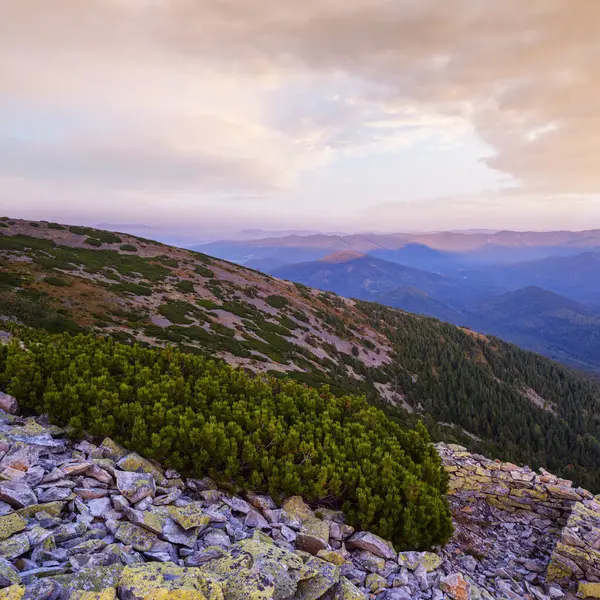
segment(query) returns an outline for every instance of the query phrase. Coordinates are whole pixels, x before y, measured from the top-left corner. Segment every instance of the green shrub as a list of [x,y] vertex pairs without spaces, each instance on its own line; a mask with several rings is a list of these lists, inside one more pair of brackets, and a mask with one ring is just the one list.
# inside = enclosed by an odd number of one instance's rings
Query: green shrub
[[85,243],[92,246],[97,247],[101,247],[102,245],[102,241],[96,238],[87,237],[85,240]]
[[213,301],[209,299],[205,299],[201,298],[196,301],[197,305],[209,310],[220,308],[220,306]]
[[122,244],[120,247],[121,252],[122,251],[131,252],[137,252],[137,247],[133,245],[129,244]]
[[69,287],[73,283],[60,277],[48,276],[44,278],[44,282],[52,286],[59,287]]
[[180,291],[184,293],[192,293],[195,291],[193,282],[189,280],[182,280],[177,283],[175,287]]
[[313,503],[326,502],[328,506],[343,509],[350,524],[392,540],[399,549],[424,549],[447,542],[453,529],[445,496],[448,477],[423,425],[407,432],[359,396],[334,396],[326,387],[316,390],[286,379],[257,378],[216,361],[169,348],[161,350],[122,345],[113,340],[91,336],[48,335],[41,332],[23,331],[21,335],[29,349],[29,353],[12,343],[0,356],[0,381],[6,382],[6,391],[16,397],[24,409],[50,414],[57,423],[71,425],[76,436],[86,431],[98,439],[108,435],[132,449],[195,478],[208,475],[219,481],[265,492],[278,499],[297,493]]
[[22,277],[15,273],[3,271],[0,271],[0,286],[12,287],[16,287],[22,285],[23,281]]
[[192,323],[191,319],[186,316],[189,314],[201,313],[200,309],[184,301],[176,301],[170,300],[159,307],[158,312],[173,323],[186,325]]
[[279,309],[283,308],[289,304],[289,301],[285,297],[278,295],[270,295],[265,298],[265,302],[271,306]]
[[0,227],[3,228],[9,228],[9,227],[5,222],[1,222],[0,220]]
[[195,268],[196,273],[197,273],[203,277],[211,279],[215,277],[215,275],[213,271],[203,266],[204,265],[197,264]]
[[57,230],[65,230],[65,227],[57,223],[49,222],[47,225],[48,229]]
[[29,224],[31,227],[38,228],[40,227],[40,224],[36,222],[30,222]]
[[112,287],[109,288],[119,294],[122,293],[126,293],[133,294],[139,296],[151,296],[153,292],[152,288],[142,285],[134,283],[128,282],[124,282],[119,284],[110,286]]

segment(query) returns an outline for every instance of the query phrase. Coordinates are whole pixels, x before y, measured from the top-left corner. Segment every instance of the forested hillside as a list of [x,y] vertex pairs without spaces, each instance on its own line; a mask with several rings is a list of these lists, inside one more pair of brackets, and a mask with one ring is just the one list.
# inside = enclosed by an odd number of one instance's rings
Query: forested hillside
[[59,224],[4,219],[0,224],[0,315],[15,317],[26,324],[54,331],[90,331],[141,347],[176,346],[184,353],[222,359],[232,365],[317,387],[327,383],[334,394],[361,394],[406,426],[423,417],[434,438],[459,442],[489,455],[546,467],[592,489],[600,491],[600,447],[599,388],[596,383],[553,362],[500,341],[430,319],[369,303],[358,302],[276,279],[218,259],[127,235]]

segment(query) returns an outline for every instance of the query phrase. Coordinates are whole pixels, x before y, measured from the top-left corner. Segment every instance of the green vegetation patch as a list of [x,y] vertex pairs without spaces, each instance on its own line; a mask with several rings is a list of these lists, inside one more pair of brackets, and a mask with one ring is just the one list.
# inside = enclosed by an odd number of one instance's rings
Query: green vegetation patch
[[66,228],[58,223],[50,222],[47,224],[47,228],[49,229],[56,230],[65,230]]
[[197,273],[203,277],[211,279],[215,277],[215,273],[211,270],[202,265],[198,264],[195,267],[196,274]]
[[270,295],[265,298],[265,302],[271,306],[280,309],[285,307],[290,303],[285,297],[278,295]]
[[189,280],[182,280],[177,283],[175,287],[180,291],[184,293],[192,293],[195,291],[193,282]]
[[325,387],[315,391],[288,379],[256,378],[208,358],[180,352],[172,348],[161,350],[124,345],[110,339],[87,336],[52,335],[24,330],[20,334],[31,351],[25,352],[16,343],[0,349],[0,380],[25,409],[48,414],[58,423],[70,425],[76,437],[87,431],[97,438],[107,436],[192,478],[209,475],[219,481],[268,493],[279,500],[295,493],[303,496],[309,501],[343,509],[350,524],[358,528],[367,529],[393,541],[399,549],[424,549],[447,542],[453,529],[445,495],[448,477],[423,425],[407,432],[359,396],[335,396]]
[[85,238],[85,243],[92,246],[97,247],[101,247],[102,245],[102,241],[96,238],[90,237]]
[[137,247],[131,244],[122,244],[120,247],[121,252],[122,251],[131,252],[137,252]]
[[63,278],[51,276],[44,277],[44,282],[52,286],[59,287],[68,287],[72,285],[72,282],[67,280]]
[[9,287],[16,287],[20,286],[23,282],[23,278],[16,273],[5,271],[0,271],[0,286]]
[[119,284],[110,286],[110,289],[118,294],[125,293],[131,294],[139,296],[151,296],[153,292],[152,288],[139,284],[128,282],[124,282]]

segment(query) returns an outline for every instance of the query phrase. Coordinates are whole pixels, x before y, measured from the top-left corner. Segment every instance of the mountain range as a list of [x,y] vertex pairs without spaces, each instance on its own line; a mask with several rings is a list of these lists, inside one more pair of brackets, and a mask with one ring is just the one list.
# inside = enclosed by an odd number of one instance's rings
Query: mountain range
[[[325,385],[336,394],[361,394],[370,402],[383,408],[390,418],[408,426],[422,419],[435,439],[468,444],[473,451],[548,468],[591,489],[600,489],[600,419],[597,413],[600,385],[592,378],[496,338],[370,301],[354,300],[298,283],[294,283],[207,255],[129,235],[77,226],[3,218],[0,222],[0,317],[56,332],[86,332],[141,346],[172,346],[181,352],[202,355],[281,382],[281,401],[285,401],[285,381],[294,380],[314,389]],[[350,285],[353,260],[361,267],[353,270],[384,281],[365,286],[371,301],[384,295],[416,305],[422,301],[432,310],[453,310],[470,317],[477,312],[471,307],[469,314],[433,297],[438,292],[448,301],[458,296],[460,278],[397,265],[374,257],[336,255],[318,264],[335,280]],[[526,294],[538,297],[536,312],[542,304],[552,307],[547,316],[589,331],[589,344],[593,344],[594,313],[552,295],[529,290]],[[521,328],[535,333],[538,321],[512,318]],[[524,299],[508,297],[506,312],[518,310]],[[411,284],[394,287],[393,278],[403,275]],[[469,307],[469,294],[463,294],[461,304]],[[429,286],[425,293],[415,285]]]

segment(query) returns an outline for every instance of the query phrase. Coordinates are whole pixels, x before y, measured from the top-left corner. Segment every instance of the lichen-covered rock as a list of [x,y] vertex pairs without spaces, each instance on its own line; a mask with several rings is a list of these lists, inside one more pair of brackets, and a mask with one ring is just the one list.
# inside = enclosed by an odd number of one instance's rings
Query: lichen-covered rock
[[225,556],[216,559],[208,562],[201,568],[206,572],[219,576],[224,581],[224,590],[227,600],[241,600],[245,598],[258,600],[272,598],[274,593],[277,597],[286,598],[292,597],[296,590],[300,581],[312,576],[316,575],[316,571],[305,565],[301,556],[277,547],[272,544],[266,544],[256,540],[243,540],[230,548]]
[[173,563],[145,563],[124,568],[124,570],[118,584],[118,595],[120,600],[224,600],[221,583],[215,578],[197,568],[180,567]]
[[440,589],[444,592],[453,600],[469,600],[469,585],[461,573],[454,573],[442,578],[440,584]]
[[0,557],[7,559],[13,559],[23,555],[24,554],[29,551],[30,547],[28,536],[24,533],[20,533],[0,542]]
[[293,496],[284,500],[282,507],[288,514],[302,521],[316,518],[313,512],[305,502],[301,496]]
[[109,566],[100,566],[82,570],[78,572],[62,575],[53,576],[52,579],[63,586],[65,594],[78,591],[103,592],[108,588],[112,588],[116,589],[119,579],[124,568],[121,564],[114,564]]
[[193,528],[205,528],[211,521],[211,517],[203,513],[201,502],[192,502],[187,505],[182,507],[169,507],[169,513],[172,519],[185,530]]
[[0,590],[0,600],[21,600],[25,594],[25,587],[20,585],[14,585]]
[[329,526],[327,522],[315,518],[311,518],[304,521],[300,531],[296,538],[296,545],[299,549],[315,555],[321,550],[327,549],[329,542]]
[[102,442],[99,448],[100,453],[106,458],[116,461],[119,460],[128,454],[127,450],[112,440],[111,438],[107,437]]
[[301,580],[298,584],[295,600],[319,600],[330,589],[339,582],[340,576],[340,568],[334,565],[317,557],[311,557],[306,561],[305,566],[313,571],[313,575]]
[[345,577],[341,577],[340,582],[329,591],[324,598],[324,600],[368,600],[367,595],[358,588]]
[[78,590],[71,594],[69,600],[118,600],[115,588],[107,588],[99,592],[81,591]]
[[600,583],[581,582],[578,587],[578,595],[583,598],[600,598]]
[[156,483],[161,486],[167,485],[167,479],[161,471],[149,461],[143,458],[136,453],[130,453],[122,458],[116,463],[119,468],[125,471],[140,473],[146,473],[151,475]]
[[21,583],[21,577],[19,573],[15,567],[7,560],[3,558],[0,558],[0,588],[4,588],[12,585]]
[[141,551],[149,551],[157,540],[157,537],[149,531],[132,523],[123,522],[115,533],[115,538],[127,545],[131,546],[135,549]]
[[125,498],[134,504],[139,502],[147,497],[154,496],[156,488],[154,479],[151,474],[143,473],[137,473],[126,471],[117,471],[115,474],[118,489]]
[[14,534],[23,530],[28,525],[24,518],[16,513],[10,513],[10,514],[0,517],[0,540],[5,540]]
[[64,508],[66,502],[50,502],[52,503],[33,504],[24,508],[22,508],[16,511],[17,514],[26,519],[34,516],[38,513],[45,513],[53,517],[58,517]]
[[366,550],[380,557],[391,560],[396,560],[397,556],[392,544],[388,541],[384,540],[378,536],[369,532],[356,532],[348,541],[348,548],[357,548],[362,550]]
[[439,568],[443,562],[440,556],[437,555],[430,552],[401,552],[398,556],[398,564],[407,568],[412,571],[415,571],[420,565],[429,573]]

